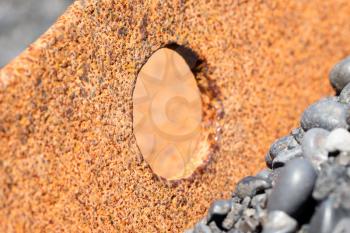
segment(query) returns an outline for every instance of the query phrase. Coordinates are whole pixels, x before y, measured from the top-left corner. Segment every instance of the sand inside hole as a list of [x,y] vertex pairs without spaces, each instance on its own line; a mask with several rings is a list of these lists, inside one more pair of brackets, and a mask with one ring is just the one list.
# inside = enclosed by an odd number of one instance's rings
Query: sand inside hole
[[173,180],[185,178],[191,175],[194,171],[202,162],[205,153],[200,145],[202,128],[201,124],[202,120],[202,105],[200,93],[194,75],[185,60],[180,54],[173,50],[168,48],[163,48],[156,51],[143,66],[138,75],[135,88],[133,95],[133,127],[138,146],[144,158],[148,163],[155,174],[169,180]]

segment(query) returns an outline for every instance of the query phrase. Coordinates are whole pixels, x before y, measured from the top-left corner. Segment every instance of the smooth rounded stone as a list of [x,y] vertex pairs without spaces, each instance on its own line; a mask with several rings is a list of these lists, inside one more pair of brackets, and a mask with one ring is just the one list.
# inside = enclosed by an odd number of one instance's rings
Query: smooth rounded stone
[[298,144],[294,137],[289,135],[276,140],[271,146],[269,150],[269,153],[272,160],[276,157],[277,157],[279,153],[285,150],[294,148],[298,146]]
[[272,174],[273,172],[274,171],[268,168],[266,168],[262,170],[256,174],[256,177],[261,178],[266,180],[270,180],[271,176],[271,172]]
[[348,83],[343,89],[340,94],[339,97],[339,102],[345,104],[350,104],[350,83]]
[[222,227],[227,230],[231,229],[234,225],[241,217],[243,213],[243,209],[244,209],[242,205],[238,203],[233,203],[232,207],[229,213],[228,213],[226,217],[222,223]]
[[344,218],[339,221],[335,228],[332,232],[333,233],[350,233],[350,218],[348,217],[346,218]]
[[207,220],[209,222],[214,221],[218,222],[222,221],[227,214],[228,214],[231,209],[233,203],[229,200],[216,200],[218,201],[214,201],[208,211]]
[[333,198],[329,198],[324,201],[321,204],[317,209],[310,222],[310,226],[309,233],[327,233],[332,232],[335,227],[340,220],[345,217],[349,217],[348,213],[347,213],[343,210],[339,208],[336,208]]
[[343,152],[350,152],[350,133],[345,129],[341,128],[337,128],[330,132],[330,133],[327,138],[325,145],[325,148],[330,152],[340,151]]
[[310,197],[317,177],[317,173],[312,165],[307,159],[303,159],[297,158],[287,163],[287,166],[283,167],[269,198],[267,208],[269,212],[277,210],[283,211],[289,215],[295,217],[299,214],[300,209],[304,207],[304,204],[308,201]]
[[277,168],[282,167],[289,161],[293,159],[298,158],[303,156],[303,152],[301,146],[297,146],[299,147],[295,147],[295,148],[282,151],[276,156],[272,162],[272,169],[276,169]]
[[328,162],[324,163],[321,165],[321,169],[318,175],[314,188],[312,195],[314,199],[319,201],[323,200],[329,196],[331,192],[332,192],[339,187],[340,183],[343,181],[346,176],[347,171],[346,167],[336,164],[332,164],[328,161]]
[[302,141],[302,147],[303,155],[312,162],[313,165],[318,168],[321,163],[327,160],[328,156],[328,152],[325,147],[326,141],[329,134],[329,131],[326,130],[321,128],[313,128],[306,132],[306,133]]
[[235,224],[235,228],[236,228],[242,232],[256,232],[257,227],[259,226],[259,220],[253,217],[246,217],[239,219],[237,223]]
[[267,194],[263,193],[265,194],[260,194],[253,197],[251,202],[251,206],[254,208],[265,208],[267,203]]
[[335,162],[339,165],[346,166],[350,165],[350,152],[342,152],[336,157]]
[[235,192],[238,197],[243,198],[248,197],[246,196],[251,197],[260,192],[264,191],[264,190],[272,187],[271,182],[270,182],[267,180],[262,178],[251,176],[249,176],[244,178],[237,184]]
[[194,229],[193,233],[213,233],[209,226],[208,226],[201,222],[200,222],[196,224]]
[[297,227],[297,221],[284,212],[282,211],[273,211],[268,214],[266,222],[264,224],[262,233],[292,233],[296,231]]
[[305,131],[300,127],[296,128],[291,131],[291,134],[298,143],[301,144],[303,137],[305,133]]
[[304,130],[307,131],[313,128],[322,128],[330,131],[336,128],[348,128],[347,119],[349,110],[349,106],[342,104],[331,99],[323,99],[309,106],[304,112],[301,119],[301,125]]
[[329,77],[331,84],[337,93],[341,93],[340,92],[350,81],[350,57],[348,57],[342,60],[334,66],[330,72]]

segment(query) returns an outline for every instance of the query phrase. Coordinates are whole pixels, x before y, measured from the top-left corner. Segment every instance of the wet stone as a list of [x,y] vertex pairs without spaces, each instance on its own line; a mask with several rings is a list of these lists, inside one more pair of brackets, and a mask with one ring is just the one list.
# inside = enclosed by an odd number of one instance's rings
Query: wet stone
[[301,146],[300,146],[295,147],[295,148],[282,151],[276,156],[272,162],[272,169],[276,169],[277,168],[282,167],[289,161],[293,159],[302,157],[303,156],[303,152]]
[[350,233],[350,219],[348,215],[347,217],[340,220],[335,227],[335,229],[331,232],[334,233]]
[[247,197],[245,196],[251,197],[258,193],[263,192],[264,190],[272,187],[270,182],[267,180],[262,178],[251,176],[249,176],[244,178],[237,184],[235,193],[236,193],[238,197],[242,198]]
[[301,209],[311,196],[312,192],[317,176],[316,171],[308,160],[299,158],[291,161],[282,169],[270,196],[268,202],[267,208],[269,212],[277,210],[283,211],[289,215],[294,216],[294,217],[298,215]]
[[222,227],[227,230],[231,229],[234,225],[241,217],[243,213],[243,207],[242,205],[237,203],[233,203],[231,211],[228,213],[226,217],[222,223]]
[[330,152],[340,151],[343,152],[350,152],[350,134],[346,129],[338,128],[339,129],[334,129],[328,136],[325,144],[325,148]]
[[302,128],[306,131],[313,128],[322,128],[330,131],[336,128],[348,128],[347,120],[349,108],[349,106],[340,103],[330,99],[323,99],[313,104],[306,109],[303,114],[301,120],[301,124]]
[[208,217],[207,215],[208,222],[214,221],[217,223],[221,224],[225,217],[229,212],[230,211],[232,206],[232,202],[229,200],[218,200],[214,202],[213,202],[211,206],[208,211]]
[[267,194],[261,194],[257,195],[252,198],[251,205],[254,208],[266,208],[267,200]]
[[330,198],[321,203],[321,204],[317,209],[314,215],[311,220],[309,232],[312,233],[328,233],[333,231],[337,224],[341,219],[345,217],[349,217],[349,213],[341,209],[336,207],[334,200]]
[[339,102],[345,104],[350,104],[350,83],[348,83],[343,89],[340,94],[339,97]]
[[275,141],[271,146],[269,152],[270,156],[272,160],[276,157],[277,157],[279,153],[285,150],[294,148],[298,146],[298,144],[296,140],[295,140],[293,136],[285,136]]
[[265,169],[261,170],[260,172],[256,174],[256,177],[261,178],[266,180],[270,180],[271,176],[273,172],[274,171],[268,168]]
[[291,134],[298,143],[301,144],[303,137],[305,133],[305,131],[300,127],[298,128],[296,128],[291,131]]
[[342,152],[336,157],[335,162],[339,165],[346,166],[350,165],[350,152]]
[[273,211],[268,214],[266,222],[263,227],[263,233],[291,233],[295,232],[297,228],[297,224],[296,220],[289,216],[287,214],[282,211]]
[[347,172],[345,167],[340,165],[334,164],[328,162],[321,165],[321,171],[318,176],[315,185],[312,195],[314,199],[318,200],[322,200],[324,199],[343,182]]
[[325,147],[326,141],[329,134],[329,131],[326,130],[321,128],[313,128],[306,132],[306,133],[303,139],[302,144],[303,155],[312,162],[313,165],[318,168],[321,163],[327,160],[328,156],[328,152]]
[[335,65],[332,69],[329,75],[329,78],[331,83],[333,87],[336,91],[338,93],[340,93],[345,86],[349,83],[350,83],[350,57],[347,57]]

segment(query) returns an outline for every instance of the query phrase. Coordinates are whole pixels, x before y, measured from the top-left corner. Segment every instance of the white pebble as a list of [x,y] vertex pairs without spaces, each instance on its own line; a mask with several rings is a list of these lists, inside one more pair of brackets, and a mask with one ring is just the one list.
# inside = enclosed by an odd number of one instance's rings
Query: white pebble
[[332,131],[331,132],[328,136],[326,140],[325,147],[329,152],[341,151],[344,152],[350,152],[350,133],[345,129],[341,128],[337,128]]

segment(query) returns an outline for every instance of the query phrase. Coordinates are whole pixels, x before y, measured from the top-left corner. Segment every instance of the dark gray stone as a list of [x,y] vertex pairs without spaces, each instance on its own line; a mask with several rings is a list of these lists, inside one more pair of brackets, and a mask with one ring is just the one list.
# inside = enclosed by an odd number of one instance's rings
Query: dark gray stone
[[296,231],[297,227],[297,221],[282,211],[273,211],[268,214],[266,222],[263,227],[263,233],[292,233]]
[[268,168],[262,170],[256,174],[256,177],[261,178],[266,180],[270,180],[271,176],[271,172],[272,174],[273,172],[274,171]]
[[326,233],[333,232],[333,231],[337,224],[341,219],[345,217],[349,217],[349,213],[348,213],[342,209],[337,207],[333,198],[329,198],[322,202],[320,206],[316,211],[311,220],[309,232],[312,233]]
[[291,134],[298,143],[301,144],[303,137],[305,133],[305,131],[300,127],[296,128],[291,131]]
[[326,130],[321,128],[313,128],[306,132],[306,133],[303,139],[302,144],[303,155],[312,162],[313,165],[318,168],[322,162],[326,161],[328,157],[328,152],[325,147],[325,146],[328,134],[329,136],[329,131]]
[[214,221],[218,222],[222,222],[222,221],[229,212],[231,209],[233,203],[229,200],[218,200],[214,202],[213,202],[211,206],[208,211],[208,217],[207,215],[208,222]]
[[349,112],[349,106],[329,99],[323,99],[313,104],[306,109],[303,114],[301,120],[301,124],[302,128],[306,131],[312,128],[322,128],[330,131],[336,128],[348,128],[347,119]]
[[276,157],[277,157],[279,153],[283,151],[288,149],[292,149],[298,146],[298,144],[294,137],[289,135],[281,138],[275,141],[271,146],[269,152],[270,156],[272,160]]
[[340,94],[339,97],[339,102],[343,103],[344,104],[350,104],[350,83],[348,83],[343,89]]
[[267,180],[262,178],[251,176],[249,176],[244,178],[237,184],[235,193],[236,193],[238,197],[242,198],[247,197],[245,196],[251,197],[260,192],[263,192],[264,190],[272,187],[271,183]]
[[329,75],[330,81],[333,87],[336,91],[338,93],[340,93],[343,88],[350,82],[350,57],[348,57],[342,60],[333,67]]
[[295,147],[295,148],[282,151],[275,157],[272,163],[272,169],[276,169],[277,168],[282,167],[289,161],[293,159],[298,158],[303,156],[303,152],[301,146],[300,146]]
[[270,196],[268,202],[267,208],[269,212],[277,210],[283,211],[289,215],[294,217],[299,214],[301,209],[310,197],[317,177],[317,174],[311,163],[306,159],[302,159],[298,158],[291,161],[282,169]]

